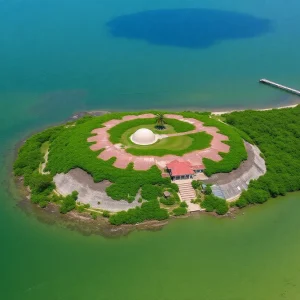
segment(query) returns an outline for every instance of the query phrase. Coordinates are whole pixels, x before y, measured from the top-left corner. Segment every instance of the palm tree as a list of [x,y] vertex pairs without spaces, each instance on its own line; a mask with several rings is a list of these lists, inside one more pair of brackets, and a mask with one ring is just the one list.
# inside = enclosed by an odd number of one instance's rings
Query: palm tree
[[164,129],[165,127],[165,119],[164,114],[158,113],[156,116],[156,128],[160,129]]

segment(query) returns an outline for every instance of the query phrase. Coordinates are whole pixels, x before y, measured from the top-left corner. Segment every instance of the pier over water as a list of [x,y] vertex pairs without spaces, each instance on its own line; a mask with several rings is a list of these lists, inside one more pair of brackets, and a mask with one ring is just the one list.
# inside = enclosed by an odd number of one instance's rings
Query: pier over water
[[258,82],[265,84],[281,89],[286,91],[297,95],[300,96],[300,91],[283,85],[270,81],[266,79],[260,79],[260,81]]

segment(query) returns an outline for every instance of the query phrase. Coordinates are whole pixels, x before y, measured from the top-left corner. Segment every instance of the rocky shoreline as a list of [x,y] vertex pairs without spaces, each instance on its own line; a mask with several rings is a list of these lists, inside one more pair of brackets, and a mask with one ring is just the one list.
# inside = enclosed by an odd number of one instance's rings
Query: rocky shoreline
[[57,225],[70,230],[74,230],[84,235],[98,235],[110,238],[116,238],[125,236],[134,231],[146,230],[151,231],[156,231],[161,230],[172,220],[180,218],[186,218],[203,215],[209,215],[220,218],[228,218],[235,219],[236,215],[239,210],[235,207],[230,209],[226,215],[221,216],[216,214],[203,211],[191,212],[186,215],[177,217],[173,216],[167,220],[161,221],[152,220],[132,225],[123,224],[119,226],[111,225],[106,218],[99,216],[96,220],[92,219],[89,213],[80,213],[76,211],[72,211],[66,214],[61,214],[59,211],[59,207],[54,203],[50,203],[46,208],[42,208],[30,202],[30,191],[23,185],[23,179],[19,177],[15,177],[14,184],[16,185],[18,192],[18,201],[17,206],[28,215],[33,215],[41,222],[50,225]]
[[102,116],[102,115],[110,113],[109,111],[96,110],[94,111],[84,111],[73,114],[70,118],[67,119],[67,121],[72,121],[76,120],[85,116]]
[[30,191],[23,185],[23,179],[19,177],[15,177],[14,183],[18,190],[18,201],[17,206],[29,215],[34,215],[40,222],[51,225],[58,225],[62,227],[77,231],[84,235],[89,235],[93,234],[108,237],[119,237],[128,235],[131,232],[137,230],[145,230],[156,231],[161,229],[168,224],[168,221],[147,221],[139,224],[114,226],[109,223],[107,218],[100,216],[95,220],[91,218],[90,213],[80,213],[74,210],[66,214],[61,214],[59,211],[59,207],[54,203],[50,203],[46,208],[42,208],[30,202]]

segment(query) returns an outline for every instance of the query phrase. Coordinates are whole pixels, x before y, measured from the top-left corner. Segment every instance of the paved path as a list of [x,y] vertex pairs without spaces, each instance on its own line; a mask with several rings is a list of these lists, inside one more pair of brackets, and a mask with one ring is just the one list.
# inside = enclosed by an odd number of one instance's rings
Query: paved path
[[172,181],[177,184],[179,188],[179,194],[182,201],[188,201],[193,200],[196,198],[196,194],[194,188],[193,190],[192,183],[191,185],[192,180],[175,180],[177,181]]
[[196,197],[196,193],[191,184],[192,180],[186,179],[188,180],[177,180],[173,182],[178,185],[179,189],[179,196],[181,201],[185,201],[186,202],[188,206],[187,208],[188,212],[202,211],[200,210],[202,210],[199,204],[192,203],[191,201],[195,199]]
[[94,129],[91,133],[95,135],[89,138],[88,137],[88,142],[93,142],[94,144],[90,146],[91,150],[96,151],[104,149],[97,157],[104,160],[108,160],[113,157],[117,158],[113,166],[125,169],[129,163],[133,163],[136,170],[147,170],[156,164],[160,169],[164,169],[168,163],[176,159],[180,161],[188,161],[193,165],[197,165],[202,164],[202,159],[207,158],[216,161],[222,160],[222,158],[219,154],[219,152],[229,153],[230,148],[228,145],[222,142],[229,140],[227,136],[218,133],[219,129],[215,127],[204,126],[202,121],[191,118],[184,118],[180,115],[172,114],[166,114],[165,117],[176,119],[195,125],[195,129],[191,131],[183,133],[169,134],[165,136],[175,136],[191,134],[199,132],[205,132],[213,136],[210,147],[208,148],[187,153],[180,157],[175,155],[166,155],[162,157],[154,156],[135,156],[129,153],[118,144],[112,144],[109,139],[109,135],[108,130],[117,125],[123,122],[138,119],[155,118],[155,114],[144,114],[136,116],[132,115],[125,116],[120,120],[116,120],[114,119],[104,123],[102,128]]
[[245,146],[248,154],[248,157],[246,161],[242,162],[239,168],[229,173],[223,173],[215,174],[203,182],[214,184],[212,187],[213,193],[217,196],[225,199],[229,201],[235,201],[239,197],[243,190],[247,190],[250,181],[258,178],[266,173],[266,167],[264,159],[260,155],[260,150],[255,146],[245,142]]

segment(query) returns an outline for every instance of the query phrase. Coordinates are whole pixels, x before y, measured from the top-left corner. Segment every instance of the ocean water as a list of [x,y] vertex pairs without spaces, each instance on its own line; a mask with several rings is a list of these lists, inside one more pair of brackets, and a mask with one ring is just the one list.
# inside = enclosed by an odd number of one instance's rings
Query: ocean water
[[1,0],[0,5],[0,55],[1,59],[0,78],[0,96],[3,102],[18,105],[26,99],[35,100],[33,105],[27,102],[28,109],[43,113],[56,112],[57,107],[93,109],[98,108],[119,110],[124,109],[164,108],[177,109],[187,108],[202,109],[218,109],[238,107],[263,107],[293,103],[299,100],[294,96],[259,84],[258,80],[265,77],[296,88],[300,88],[299,62],[298,58],[300,22],[298,15],[299,1],[290,0],[287,7],[282,0],[248,1],[224,0],[100,0]]
[[296,88],[300,87],[299,48],[299,1],[263,0],[242,1],[232,0],[50,0],[0,0],[0,177],[0,217],[1,261],[0,299],[25,300],[138,299],[267,300],[300,299],[299,219],[300,193],[295,193],[243,211],[236,219],[221,219],[203,216],[173,221],[160,232],[135,232],[126,237],[109,239],[97,235],[87,236],[63,227],[55,222],[45,223],[41,214],[26,212],[19,205],[19,198],[11,183],[11,167],[18,142],[34,132],[64,120],[74,112],[92,109],[129,110],[153,108],[184,109],[219,109],[237,107],[263,107],[295,103],[297,98],[257,83],[262,76]]
[[107,25],[111,34],[116,37],[122,37],[130,39],[144,40],[151,44],[162,46],[171,46],[194,49],[202,49],[210,47],[222,41],[255,37],[271,31],[271,21],[264,19],[260,19],[246,14],[214,9],[184,8],[182,9],[170,9],[152,10],[120,16],[108,22]]

